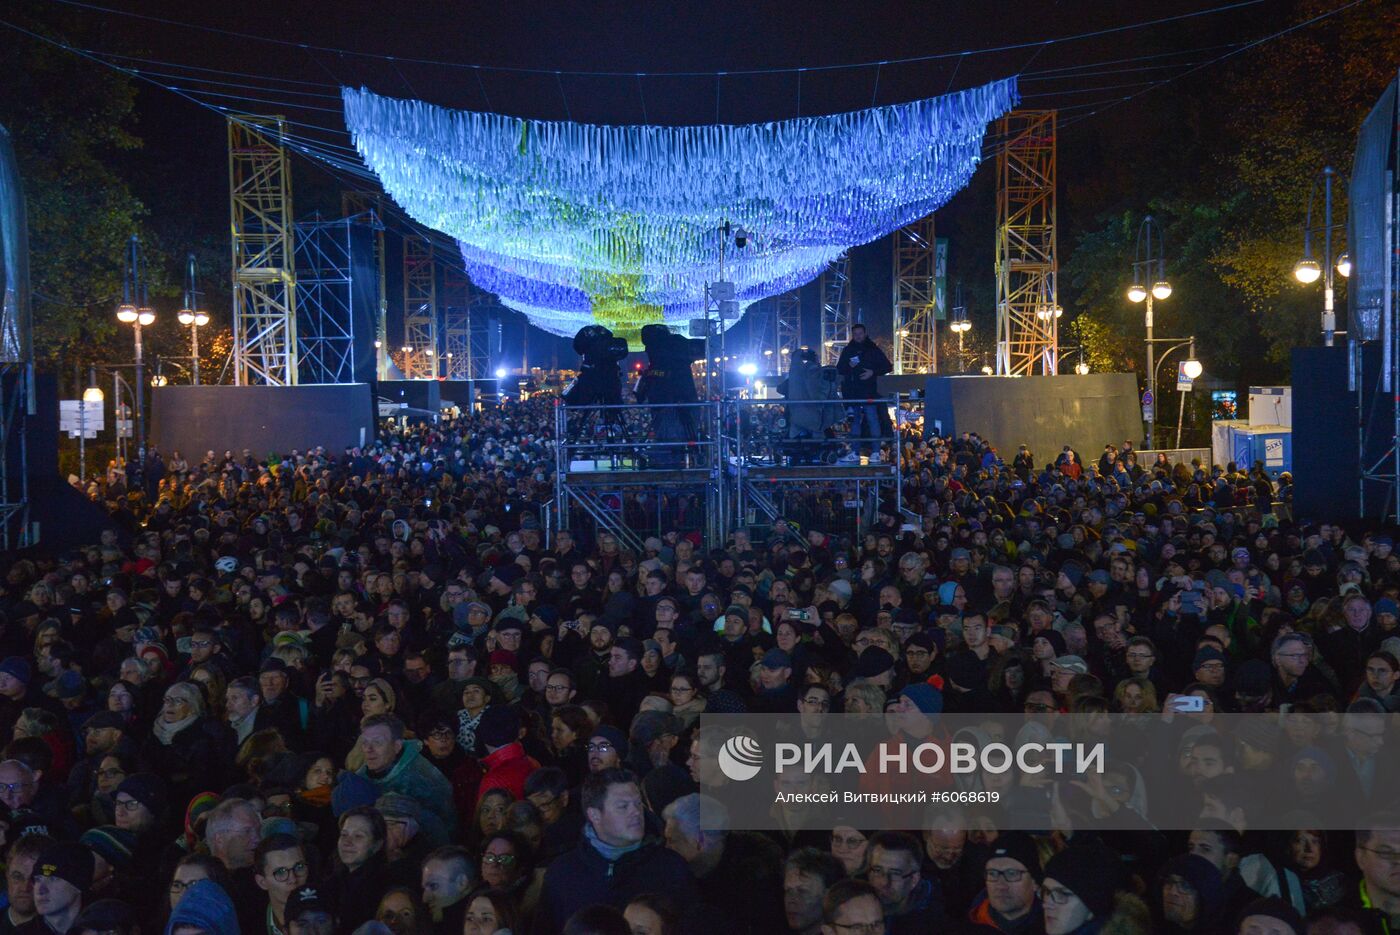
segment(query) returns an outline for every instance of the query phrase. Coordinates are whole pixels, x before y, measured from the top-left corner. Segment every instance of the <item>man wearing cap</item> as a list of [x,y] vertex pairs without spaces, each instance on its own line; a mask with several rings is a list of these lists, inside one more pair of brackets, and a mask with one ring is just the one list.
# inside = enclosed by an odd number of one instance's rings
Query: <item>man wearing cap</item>
[[1101,930],[1112,917],[1122,865],[1118,855],[1099,844],[1073,844],[1051,858],[1044,870],[1042,893],[1042,913],[1046,935],[1087,935]]
[[291,669],[280,657],[270,656],[260,664],[258,680],[262,701],[262,716],[266,718],[266,725],[277,728],[291,749],[301,749],[303,736],[309,723],[310,707],[307,701],[297,696],[290,686]]
[[1067,696],[1070,683],[1075,676],[1089,673],[1088,665],[1082,657],[1074,654],[1064,654],[1055,658],[1050,667],[1051,686],[1056,695],[1063,697]]
[[56,841],[44,846],[35,861],[32,876],[36,918],[17,929],[24,935],[68,935],[82,909],[85,893],[93,883],[94,861],[91,850],[76,842]]
[[523,726],[518,708],[513,705],[490,705],[483,714],[476,730],[476,738],[486,752],[481,762],[486,771],[479,785],[477,807],[491,789],[506,789],[514,801],[524,798],[524,783],[529,774],[540,767],[538,761],[526,753],[520,741]]
[[598,727],[586,744],[587,761],[590,774],[619,767],[628,760],[630,753],[630,746],[623,732],[611,725],[605,724]]
[[167,842],[160,840],[159,823],[166,809],[166,784],[160,777],[150,773],[134,773],[127,776],[118,787],[114,796],[114,825],[133,836],[133,849],[141,867],[158,860],[162,850]]
[[792,661],[787,651],[774,647],[767,650],[762,658],[758,674],[758,689],[748,704],[749,710],[756,713],[775,713],[790,714],[796,709],[797,689],[792,683]]
[[318,887],[308,885],[300,888],[293,892],[286,902],[285,919],[288,926],[288,935],[334,935],[338,924],[338,919],[333,905],[321,892]]
[[32,674],[31,666],[27,658],[14,656],[0,661],[0,737],[8,738],[12,736],[14,726],[27,702]]
[[997,836],[985,865],[984,874],[985,887],[968,912],[969,921],[1015,935],[1037,935],[1044,932],[1043,916],[1038,896],[1042,873],[1038,849],[1033,839],[1023,832],[1005,832]]
[[104,758],[120,749],[129,754],[134,754],[135,748],[125,734],[127,727],[125,719],[118,713],[104,710],[92,714],[84,721],[80,734],[83,744],[83,755],[70,770],[67,782],[70,802],[82,801],[79,797],[88,793],[94,773]]

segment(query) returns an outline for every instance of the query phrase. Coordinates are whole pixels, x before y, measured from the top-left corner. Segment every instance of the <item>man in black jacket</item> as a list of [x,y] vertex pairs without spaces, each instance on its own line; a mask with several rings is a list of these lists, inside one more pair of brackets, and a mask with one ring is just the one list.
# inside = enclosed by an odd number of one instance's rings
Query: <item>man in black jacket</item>
[[[842,397],[853,402],[848,407],[851,420],[851,435],[855,438],[889,438],[893,433],[887,413],[883,406],[861,402],[878,396],[877,380],[879,376],[890,373],[893,369],[888,357],[868,335],[864,324],[854,324],[851,329],[851,340],[843,349],[837,363],[837,371],[842,379]],[[860,458],[854,450],[842,460],[850,463]],[[869,455],[868,447],[859,454]]]
[[621,909],[637,894],[648,892],[668,894],[682,908],[698,905],[698,888],[684,860],[655,840],[645,838],[645,812],[636,776],[626,769],[612,768],[589,775],[582,787],[582,804],[586,818],[583,839],[576,848],[553,861],[548,868],[534,928],[535,935],[551,935],[562,930],[566,921],[581,907],[602,903]]

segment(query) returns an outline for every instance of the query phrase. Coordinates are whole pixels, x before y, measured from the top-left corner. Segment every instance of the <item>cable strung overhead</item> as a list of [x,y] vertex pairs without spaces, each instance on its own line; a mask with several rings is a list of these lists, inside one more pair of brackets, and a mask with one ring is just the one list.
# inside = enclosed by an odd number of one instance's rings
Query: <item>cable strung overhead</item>
[[641,326],[654,322],[678,324],[703,315],[705,283],[719,279],[720,241],[716,231],[726,222],[752,231],[747,248],[727,250],[724,278],[735,283],[741,304],[780,294],[811,280],[846,249],[874,240],[939,208],[967,182],[980,160],[986,126],[1017,103],[1015,78],[935,98],[835,115],[760,124],[678,127],[593,125],[529,120],[451,109],[344,88],[345,119],[356,148],[392,198],[417,221],[458,239],[470,278],[552,334],[572,335],[583,325],[601,323],[634,342]]

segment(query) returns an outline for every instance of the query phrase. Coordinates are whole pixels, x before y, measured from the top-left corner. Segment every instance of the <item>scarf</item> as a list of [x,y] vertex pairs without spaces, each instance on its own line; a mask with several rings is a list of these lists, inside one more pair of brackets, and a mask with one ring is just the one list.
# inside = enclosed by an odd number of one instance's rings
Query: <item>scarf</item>
[[192,715],[175,723],[168,723],[158,718],[153,725],[153,732],[158,741],[165,746],[169,746],[176,735],[191,725],[198,719],[199,715]]
[[639,841],[633,844],[625,846],[610,845],[599,839],[590,822],[584,822],[584,834],[589,844],[611,863],[616,861],[627,854],[634,852],[642,847],[643,842]]

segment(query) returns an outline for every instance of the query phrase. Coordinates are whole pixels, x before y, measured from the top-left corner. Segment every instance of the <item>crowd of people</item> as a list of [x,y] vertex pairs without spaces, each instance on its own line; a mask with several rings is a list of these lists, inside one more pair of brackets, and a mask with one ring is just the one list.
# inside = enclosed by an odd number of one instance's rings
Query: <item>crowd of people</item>
[[[897,452],[910,517],[888,508],[854,538],[783,522],[706,545],[692,529],[672,527],[630,552],[613,535],[545,528],[541,507],[553,495],[552,400],[530,400],[426,426],[389,425],[368,448],[177,458],[145,495],[114,476],[93,490],[113,520],[85,549],[7,560],[0,599],[0,794],[6,881],[0,934],[410,935],[768,933],[859,935],[978,930],[1027,935],[1164,932],[1287,935],[1389,932],[1400,920],[1400,825],[1379,817],[1358,833],[1309,823],[1309,806],[1335,796],[1384,812],[1397,790],[1400,741],[1385,715],[1400,710],[1400,559],[1389,534],[1290,517],[1262,475],[1228,466],[1083,462],[1070,451],[1045,464],[1023,450],[1008,464],[980,438],[906,438]],[[1005,829],[996,807],[945,810],[920,827],[735,831],[702,787],[704,713],[1026,714],[1055,732],[1058,717],[1122,712],[1162,724],[1172,742],[1085,784],[1099,813],[1133,812],[1132,830]],[[1298,784],[1293,830],[1259,832],[1247,772],[1282,763]],[[1157,820],[1166,787],[1195,810]],[[1234,732],[1222,716],[1237,711],[1262,715]]]

